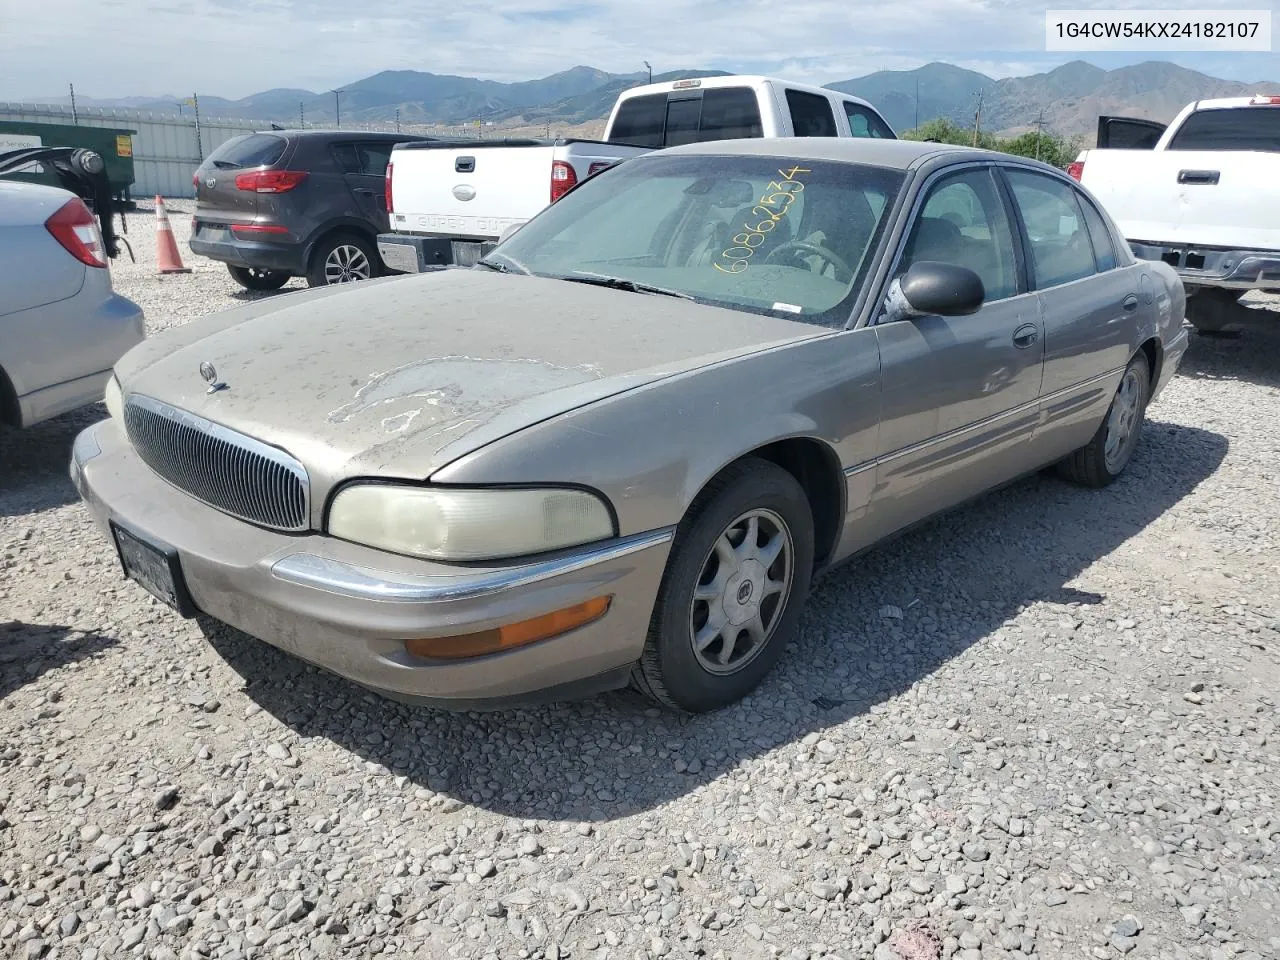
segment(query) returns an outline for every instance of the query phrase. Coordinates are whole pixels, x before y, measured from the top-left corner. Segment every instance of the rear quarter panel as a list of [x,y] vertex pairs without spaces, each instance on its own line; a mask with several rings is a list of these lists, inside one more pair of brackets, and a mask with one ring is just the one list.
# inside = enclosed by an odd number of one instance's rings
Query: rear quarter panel
[[[0,182],[0,317],[28,310],[33,307],[66,299],[75,295],[83,284],[87,267],[68,253],[54,238],[44,225],[46,220],[74,196],[70,192],[57,189]],[[0,342],[6,338],[4,324],[0,321]],[[0,363],[4,362],[4,349],[0,347]]]

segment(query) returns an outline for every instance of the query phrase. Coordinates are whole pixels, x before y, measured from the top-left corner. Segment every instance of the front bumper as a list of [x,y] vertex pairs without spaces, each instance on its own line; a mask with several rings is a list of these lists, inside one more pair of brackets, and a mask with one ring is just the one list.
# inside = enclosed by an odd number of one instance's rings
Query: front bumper
[[1194,245],[1151,243],[1140,241],[1130,241],[1130,246],[1135,256],[1141,259],[1162,261],[1175,268],[1185,284],[1241,290],[1262,289],[1280,289],[1280,251],[1233,250],[1220,248],[1201,248]]
[[[670,545],[672,530],[658,530],[520,565],[469,567],[413,560],[315,534],[293,535],[266,530],[229,517],[190,498],[152,473],[134,452],[112,419],[83,430],[74,444],[70,472],[78,491],[108,538],[112,521],[176,549],[189,597],[199,611],[339,675],[395,699],[457,709],[477,709],[556,699],[622,686],[643,645]],[[608,593],[614,600],[603,619],[556,637],[506,652],[466,660],[426,661],[407,654],[402,641],[414,637],[447,636],[484,630],[558,610]]]

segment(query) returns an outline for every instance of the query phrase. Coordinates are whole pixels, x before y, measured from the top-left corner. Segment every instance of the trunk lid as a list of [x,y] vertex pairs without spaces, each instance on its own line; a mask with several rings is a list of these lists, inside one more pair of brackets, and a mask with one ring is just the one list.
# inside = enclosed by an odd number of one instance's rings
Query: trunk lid
[[222,224],[253,222],[259,215],[259,193],[238,189],[235,184],[236,175],[249,170],[280,165],[288,151],[289,141],[283,137],[271,134],[252,134],[225,141],[195,170],[196,204],[195,218],[199,221]]

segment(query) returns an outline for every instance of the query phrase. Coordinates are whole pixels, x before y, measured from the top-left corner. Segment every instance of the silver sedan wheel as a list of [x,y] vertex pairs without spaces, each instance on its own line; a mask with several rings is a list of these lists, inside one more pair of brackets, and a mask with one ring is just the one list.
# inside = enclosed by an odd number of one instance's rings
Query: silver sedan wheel
[[1104,451],[1104,460],[1108,471],[1113,474],[1119,473],[1127,463],[1142,413],[1142,397],[1143,391],[1138,370],[1130,368],[1125,373],[1112,404],[1108,419]]
[[359,247],[349,244],[342,244],[335,247],[326,258],[324,265],[324,276],[327,284],[343,283],[370,279],[372,275],[372,267],[367,256]]
[[790,530],[779,515],[762,507],[742,514],[719,535],[703,564],[699,581],[694,590],[689,619],[690,641],[699,664],[712,675],[731,675],[746,666],[767,646],[784,611],[793,581],[793,545]]

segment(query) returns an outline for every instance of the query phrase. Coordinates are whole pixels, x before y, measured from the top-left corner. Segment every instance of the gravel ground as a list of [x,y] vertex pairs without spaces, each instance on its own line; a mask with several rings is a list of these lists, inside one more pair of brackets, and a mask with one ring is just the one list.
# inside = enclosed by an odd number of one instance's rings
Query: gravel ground
[[[1144,439],[1126,477],[1102,494],[1033,478],[941,519],[831,575],[817,588],[796,647],[753,698],[713,716],[676,719],[624,694],[542,709],[468,715],[428,712],[382,700],[245,636],[180,620],[119,576],[113,554],[78,503],[64,469],[74,431],[104,414],[98,406],[0,441],[0,958],[205,958],[402,956],[595,960],[651,957],[936,959],[1280,957],[1280,713],[1280,317],[1258,311],[1238,337],[1194,339],[1182,373],[1150,411]],[[183,253],[193,275],[157,277],[150,216],[130,218],[139,263],[115,265],[117,289],[143,304],[154,331],[244,299],[222,267]],[[169,206],[184,241],[190,202]]]

